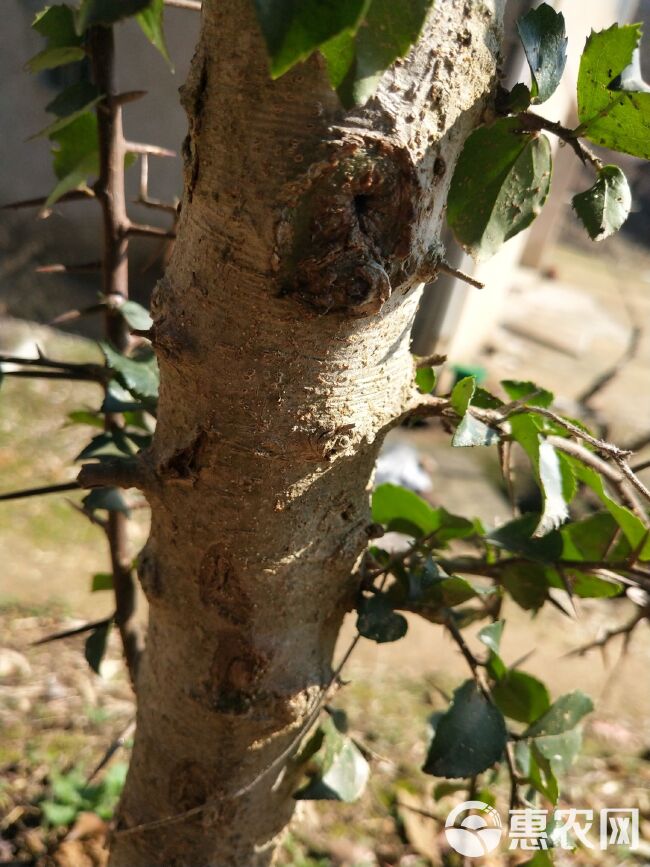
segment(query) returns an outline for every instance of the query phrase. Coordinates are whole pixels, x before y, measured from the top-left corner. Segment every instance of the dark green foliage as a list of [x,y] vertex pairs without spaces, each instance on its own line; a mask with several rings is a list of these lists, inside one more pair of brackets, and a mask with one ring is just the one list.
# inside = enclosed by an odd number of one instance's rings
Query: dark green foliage
[[614,25],[608,29],[590,35],[581,58],[577,87],[579,132],[593,142],[611,149],[647,159],[650,158],[650,93],[616,89],[614,81],[630,63],[641,36],[640,24],[622,26]]
[[553,94],[560,82],[566,63],[567,42],[564,17],[547,4],[543,3],[536,8],[531,10],[516,23],[532,74],[531,99],[533,103],[542,103]]
[[481,773],[499,761],[506,745],[507,733],[503,714],[481,692],[473,680],[469,680],[456,690],[450,708],[438,721],[435,732],[423,770],[428,774],[450,778],[468,777]]
[[616,166],[608,165],[599,170],[597,180],[591,188],[574,196],[572,200],[573,208],[593,240],[603,240],[618,231],[627,218],[632,204],[631,194],[627,180],[621,169]]
[[453,177],[447,204],[447,219],[458,241],[480,261],[493,255],[504,242],[530,225],[546,200],[550,188],[551,168],[550,146],[547,137],[523,132],[518,118],[502,118],[487,126],[475,130],[466,141]]
[[90,634],[85,642],[84,651],[85,658],[93,671],[99,673],[100,664],[105,653],[109,634],[112,623],[110,621],[96,627]]
[[406,619],[401,615],[394,612],[387,598],[382,595],[374,595],[362,600],[358,608],[357,629],[361,635],[378,643],[393,642],[400,639],[406,634],[408,627]]
[[308,770],[310,777],[309,782],[297,791],[294,796],[297,800],[336,800],[350,803],[358,799],[365,789],[369,774],[369,766],[362,753],[349,737],[337,727],[335,719],[329,718],[323,721],[316,734],[311,740],[299,761],[309,757],[311,766]]

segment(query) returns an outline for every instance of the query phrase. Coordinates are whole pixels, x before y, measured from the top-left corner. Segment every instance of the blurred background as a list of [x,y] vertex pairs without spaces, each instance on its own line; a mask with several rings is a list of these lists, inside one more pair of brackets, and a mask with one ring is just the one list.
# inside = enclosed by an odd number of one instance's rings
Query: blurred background
[[[619,445],[638,448],[641,460],[650,453],[650,167],[641,161],[616,155],[632,186],[634,209],[621,233],[596,246],[571,215],[570,197],[594,182],[569,149],[557,147],[551,198],[535,224],[479,269],[448,239],[448,261],[487,284],[481,292],[444,275],[426,289],[412,337],[417,355],[447,354],[440,381],[443,391],[462,375],[474,372],[488,389],[504,378],[526,378],[555,392],[560,411],[586,420]],[[112,739],[127,728],[134,712],[117,645],[112,646],[99,678],[87,670],[80,638],[32,649],[29,643],[46,633],[110,614],[110,593],[90,593],[91,576],[107,569],[103,537],[72,508],[81,499],[75,493],[0,504],[0,818],[0,863],[104,864],[100,826],[88,827],[53,857],[39,817],[26,805],[53,770],[92,769]],[[301,865],[452,864],[436,825],[420,813],[444,813],[450,806],[417,771],[423,760],[426,720],[465,675],[464,662],[439,629],[413,621],[406,640],[384,648],[363,641],[346,675],[353,683],[340,695],[354,725],[378,754],[378,780],[360,806],[304,806],[282,863]],[[630,601],[605,607],[586,599],[573,619],[547,607],[532,623],[522,612],[508,610],[504,656],[511,661],[531,652],[526,669],[544,677],[556,695],[579,686],[592,696],[598,706],[587,727],[587,752],[571,775],[563,799],[575,807],[639,806],[643,843],[628,863],[650,865],[650,630],[636,630],[627,653],[614,642],[606,654],[565,655],[629,618]],[[101,334],[101,317],[90,315],[50,324],[69,311],[84,310],[98,301],[98,273],[41,273],[35,269],[64,262],[92,262],[98,258],[99,214],[88,202],[56,205],[45,219],[33,209],[0,210],[0,352],[32,357],[38,344],[49,356],[71,360],[100,359],[94,341]],[[5,0],[0,55],[1,72],[0,204],[41,196],[54,186],[47,140],[30,137],[49,123],[44,108],[60,85],[59,69],[30,76],[23,65],[39,48],[39,38],[29,26],[42,0]],[[7,379],[0,394],[0,492],[73,479],[72,460],[87,440],[87,432],[66,422],[68,412],[97,404],[96,387],[87,384]],[[436,504],[494,526],[512,516],[495,457],[489,449],[449,449],[449,436],[434,426],[391,433],[379,468],[383,479],[408,484]],[[186,125],[178,98],[198,33],[199,15],[187,10],[167,9],[164,22],[175,74],[130,21],[118,28],[119,87],[146,90],[148,96],[125,109],[126,137],[179,151]],[[546,117],[576,126],[574,88],[580,51],[590,30],[625,21],[650,21],[650,0],[557,0],[568,22],[569,62],[562,87],[542,109]],[[131,260],[131,295],[145,306],[169,251],[169,241],[135,238]],[[513,21],[537,3],[509,0],[505,53],[507,84],[529,80],[525,59],[517,41]],[[181,165],[179,157],[150,159],[149,194],[170,202],[181,194]],[[570,864],[620,864],[619,854],[584,851],[568,856]],[[389,783],[404,782],[400,800],[410,805],[389,812],[384,791]],[[133,204],[132,215],[143,222],[169,226],[169,217]],[[135,511],[134,557],[146,537],[146,510]],[[523,474],[516,493],[523,508],[536,494]],[[650,76],[650,38],[642,46],[641,68]],[[129,197],[138,198],[138,172],[129,172]],[[17,835],[21,835],[21,862],[14,861]]]

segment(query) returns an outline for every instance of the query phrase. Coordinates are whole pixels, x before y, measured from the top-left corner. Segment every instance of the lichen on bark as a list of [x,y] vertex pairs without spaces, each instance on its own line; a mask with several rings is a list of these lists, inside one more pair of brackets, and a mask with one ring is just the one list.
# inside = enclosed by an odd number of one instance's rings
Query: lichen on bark
[[[437,3],[417,46],[382,78],[377,94],[364,107],[344,113],[317,56],[273,82],[250,0],[204,0],[202,32],[183,100],[189,115],[184,201],[173,258],[155,293],[153,338],[161,373],[158,425],[146,464],[145,485],[152,509],[151,535],[139,564],[150,607],[147,647],[138,676],[138,725],[133,756],[112,847],[112,867],[164,865],[268,865],[293,808],[290,781],[269,773],[242,797],[233,797],[291,744],[331,670],[332,656],[342,617],[355,601],[354,566],[367,543],[369,481],[382,437],[412,396],[413,363],[409,351],[409,330],[419,300],[418,273],[439,231],[450,174],[463,142],[480,117],[495,74],[502,4],[453,0]],[[197,807],[191,817],[151,830],[136,827]]]

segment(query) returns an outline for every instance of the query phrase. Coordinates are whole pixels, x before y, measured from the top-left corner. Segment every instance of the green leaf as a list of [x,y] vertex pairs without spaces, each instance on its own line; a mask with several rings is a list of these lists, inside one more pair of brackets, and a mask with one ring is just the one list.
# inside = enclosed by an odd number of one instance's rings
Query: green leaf
[[111,573],[97,573],[92,576],[91,592],[96,592],[104,590],[113,590],[113,577]]
[[483,387],[477,386],[471,401],[472,405],[478,408],[487,409],[497,409],[505,406],[502,400],[485,389]]
[[254,0],[255,11],[268,49],[272,77],[276,79],[297,63],[305,59],[315,50],[334,37],[344,34],[354,34],[368,9],[370,0],[330,0],[326,2],[319,0],[302,0],[298,3],[293,0]]
[[460,417],[463,417],[466,413],[476,388],[476,378],[473,376],[467,376],[458,381],[451,392],[450,401],[453,408]]
[[93,630],[85,641],[84,654],[86,660],[93,671],[99,674],[100,665],[106,650],[108,636],[112,623],[111,621],[100,626]]
[[609,237],[620,229],[629,214],[632,202],[631,192],[626,178],[621,169],[613,165],[608,165],[600,169],[595,184],[587,190],[574,196],[572,200],[573,208],[586,229],[592,240],[599,241]]
[[492,623],[484,627],[479,631],[478,636],[479,640],[489,648],[494,653],[498,655],[500,652],[500,644],[503,632],[505,621],[501,620]]
[[119,311],[131,329],[142,331],[147,331],[152,327],[153,321],[148,311],[141,305],[134,301],[128,300],[120,304]]
[[489,446],[499,441],[500,437],[499,431],[487,425],[473,416],[470,410],[464,416],[457,428],[452,439],[452,447],[461,447]]
[[77,32],[82,33],[91,26],[100,25],[109,26],[124,18],[130,17],[142,12],[150,6],[152,0],[82,0],[77,17]]
[[415,375],[415,383],[421,393],[428,394],[432,392],[435,387],[436,381],[436,374],[433,368],[429,366],[418,368]]
[[650,536],[643,522],[629,509],[613,500],[606,490],[602,477],[593,469],[572,456],[567,457],[579,481],[591,488],[620,527],[633,551],[638,551],[639,560],[650,559]]
[[114,413],[137,412],[144,410],[149,411],[149,407],[143,403],[134,400],[129,392],[113,379],[108,385],[105,397],[101,408],[101,412],[106,413]]
[[554,402],[554,396],[552,392],[542,388],[530,381],[508,380],[502,380],[501,385],[511,401],[524,401],[526,405],[548,408]]
[[[624,591],[624,586],[612,580],[607,580],[587,572],[565,567],[563,573],[570,583],[573,595],[582,598],[613,598],[619,596]],[[554,571],[549,571],[549,584],[560,589],[566,589],[559,575],[555,576]]]
[[440,521],[437,512],[429,506],[427,502],[410,490],[390,483],[385,483],[376,488],[372,496],[372,518],[374,522],[386,525],[389,527],[397,521],[406,521],[418,528],[423,535],[427,535],[440,527]]
[[450,608],[463,603],[477,596],[477,590],[465,578],[455,576],[442,576],[431,579],[427,582],[423,582],[423,591],[418,601],[425,607]]
[[549,583],[546,569],[540,563],[532,562],[526,563],[505,561],[500,571],[499,576],[501,583],[515,602],[525,610],[537,610],[546,602]]
[[646,159],[650,158],[650,93],[619,90],[614,87],[614,81],[630,63],[641,36],[641,24],[621,26],[614,25],[608,29],[589,35],[581,59],[577,86],[579,126],[578,132],[596,144]]
[[94,85],[89,81],[85,79],[69,86],[46,106],[46,111],[55,114],[58,119],[38,133],[33,137],[42,136],[52,137],[57,132],[74,121],[82,115],[88,112],[101,100],[102,96]]
[[82,46],[81,39],[75,31],[73,10],[67,5],[61,4],[47,7],[35,16],[32,27],[42,36],[46,39],[47,47],[28,62],[25,67],[33,73],[81,60],[85,57],[85,52]]
[[509,670],[505,676],[497,681],[492,688],[492,695],[497,705],[505,716],[517,721],[530,724],[549,709],[551,703],[547,688],[540,680],[528,674],[515,670]]
[[583,717],[593,711],[593,704],[590,698],[579,690],[566,694],[557,699],[543,715],[527,729],[524,736],[531,737],[561,734],[574,728]]
[[103,487],[101,488],[94,488],[82,501],[85,509],[91,512],[99,509],[120,512],[128,516],[131,514],[130,509],[124,497],[119,489]]
[[575,760],[582,746],[582,736],[580,731],[575,729],[560,734],[533,738],[533,748],[537,753],[538,762],[541,754],[549,763],[552,771],[555,776],[566,774]]
[[326,59],[330,79],[335,85],[343,105],[347,107],[366,102],[374,92],[383,73],[400,57],[404,57],[418,38],[428,13],[433,4],[433,0],[402,0],[398,5],[392,0],[371,0],[366,17],[354,36],[350,31],[322,46],[321,51]]
[[44,800],[39,805],[42,811],[47,824],[54,827],[62,827],[71,825],[74,821],[77,815],[78,811],[77,807],[73,805],[63,804],[48,800]]
[[97,428],[103,429],[105,425],[104,420],[101,415],[95,412],[84,410],[79,410],[68,413],[67,418],[69,424],[79,424],[88,425]]
[[554,531],[543,537],[537,538],[532,537],[533,532],[539,524],[539,515],[531,513],[511,521],[494,530],[487,535],[487,540],[497,546],[535,561],[546,562],[552,562],[561,558],[563,549],[563,540],[559,532]]
[[63,46],[43,50],[28,61],[25,68],[32,74],[46,70],[55,68],[75,62],[83,60],[86,55],[85,50],[79,46]]
[[531,95],[533,103],[543,103],[553,94],[560,82],[567,60],[566,50],[567,44],[565,21],[562,13],[558,13],[545,2],[536,8],[531,10],[517,21],[517,27],[531,71],[532,77]]
[[558,783],[550,762],[536,748],[536,741],[519,741],[515,747],[515,760],[522,776],[527,779],[531,786],[552,803],[556,804],[559,794]]
[[149,6],[137,14],[136,18],[141,29],[146,37],[161,54],[173,70],[173,66],[169,55],[164,33],[164,0],[150,0]]
[[450,778],[469,777],[481,773],[500,760],[507,742],[507,733],[504,718],[500,711],[485,698],[473,680],[468,680],[454,692],[454,697],[449,709],[439,720],[423,770],[428,774]]
[[91,112],[85,112],[63,127],[51,133],[50,140],[54,143],[53,154],[53,167],[56,175],[60,180],[47,199],[46,207],[49,207],[67,192],[85,185],[89,176],[99,174],[99,147],[96,116]]
[[619,531],[619,525],[615,519],[610,513],[603,511],[592,515],[580,521],[568,523],[560,531],[563,544],[561,555],[563,560],[572,560],[601,561],[606,558],[608,562],[624,561],[633,550],[623,535],[614,543],[615,536]]
[[101,342],[100,346],[105,357],[107,365],[115,372],[120,383],[134,396],[144,400],[157,398],[158,394],[159,376],[156,358],[152,350],[148,348],[144,350],[136,357],[128,357],[116,351],[107,342]]
[[357,630],[364,637],[379,643],[393,642],[402,638],[407,633],[408,625],[406,619],[401,615],[395,612],[386,597],[378,594],[362,600],[358,607]]
[[551,175],[551,151],[547,137],[520,132],[521,123],[517,118],[503,118],[490,125],[475,130],[467,139],[452,179],[447,208],[447,220],[458,241],[478,260],[484,260],[492,256],[504,242],[526,228],[538,214],[548,195]]
[[308,783],[293,795],[298,800],[336,800],[348,803],[356,801],[364,791],[369,775],[369,766],[362,754],[350,738],[339,732],[331,719],[327,719],[321,724],[322,744],[319,751],[314,758],[317,770]]

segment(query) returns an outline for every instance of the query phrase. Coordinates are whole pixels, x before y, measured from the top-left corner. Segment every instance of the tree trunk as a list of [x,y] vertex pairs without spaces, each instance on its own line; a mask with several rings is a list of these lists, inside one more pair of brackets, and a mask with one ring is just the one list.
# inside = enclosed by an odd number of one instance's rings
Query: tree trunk
[[[293,808],[291,781],[268,773],[243,795],[234,795],[253,780],[292,742],[331,671],[332,653],[342,619],[355,600],[354,565],[367,544],[369,480],[382,437],[413,396],[409,332],[419,297],[419,276],[435,244],[452,169],[465,137],[479,119],[494,77],[498,51],[501,0],[438,0],[418,46],[383,77],[377,95],[362,109],[344,113],[328,83],[323,64],[317,56],[273,83],[250,0],[204,0],[202,34],[183,97],[189,116],[184,200],[173,259],[154,296],[154,339],[162,373],[158,423],[152,450],[145,458],[153,526],[138,569],[150,606],[147,646],[138,677],[138,715],[135,748],[112,847],[112,867],[268,865]],[[162,827],[134,828],[209,803],[207,808]]]

